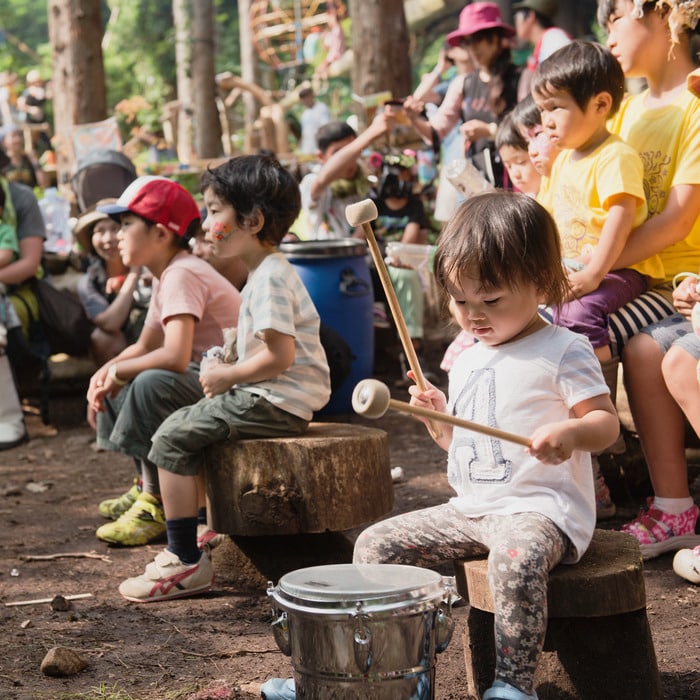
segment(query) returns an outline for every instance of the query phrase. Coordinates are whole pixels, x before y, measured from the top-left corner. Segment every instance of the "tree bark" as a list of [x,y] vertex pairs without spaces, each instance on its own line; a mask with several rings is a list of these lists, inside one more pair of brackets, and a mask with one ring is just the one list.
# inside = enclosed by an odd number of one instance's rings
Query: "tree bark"
[[213,0],[197,0],[193,6],[194,13],[193,17],[192,88],[195,130],[195,153],[198,158],[215,158],[222,155],[223,148],[221,138],[222,131],[220,118],[217,106],[217,93],[215,79],[215,60]]
[[74,125],[104,120],[107,115],[105,82],[101,40],[103,35],[100,0],[48,0],[48,22],[53,64],[52,86],[55,145],[57,154],[58,184],[65,183],[70,175],[72,164],[72,147],[71,132]]
[[412,92],[411,64],[409,54],[409,38],[402,0],[350,0],[349,5],[352,22],[353,67],[352,74],[352,92],[362,96],[390,89],[395,99],[405,97]]
[[175,31],[175,48],[177,95],[179,106],[177,125],[177,153],[180,163],[189,164],[192,156],[192,116],[193,112],[192,99],[192,44],[191,40],[192,22],[192,0],[173,0],[172,8]]

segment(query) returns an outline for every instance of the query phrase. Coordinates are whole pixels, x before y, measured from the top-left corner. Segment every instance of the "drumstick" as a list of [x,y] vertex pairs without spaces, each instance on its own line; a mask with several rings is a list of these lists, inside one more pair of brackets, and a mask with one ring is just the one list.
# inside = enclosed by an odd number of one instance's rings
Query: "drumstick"
[[405,413],[427,418],[480,433],[528,447],[531,445],[530,440],[521,436],[430,409],[412,405],[406,402],[399,401],[391,398],[389,388],[383,383],[373,379],[367,379],[359,382],[354,389],[352,397],[352,408],[359,414],[374,419],[382,417],[389,408]]
[[[422,392],[428,388],[423,374],[392,283],[387,270],[373,230],[369,222],[374,220],[379,216],[375,203],[370,199],[366,199],[346,207],[346,218],[352,227],[362,226],[366,239],[395,322],[401,343],[409,365],[414,375],[416,383]],[[441,438],[442,432],[438,424],[431,421],[430,429],[436,439]]]

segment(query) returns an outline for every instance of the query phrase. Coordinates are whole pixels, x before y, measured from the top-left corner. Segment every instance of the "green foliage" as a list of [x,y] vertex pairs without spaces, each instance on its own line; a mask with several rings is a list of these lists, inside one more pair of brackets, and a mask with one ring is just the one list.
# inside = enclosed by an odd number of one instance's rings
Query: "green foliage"
[[46,0],[1,0],[0,5],[0,71],[11,71],[21,78],[32,68],[39,67],[47,77],[51,73],[51,50],[48,38],[48,20]]

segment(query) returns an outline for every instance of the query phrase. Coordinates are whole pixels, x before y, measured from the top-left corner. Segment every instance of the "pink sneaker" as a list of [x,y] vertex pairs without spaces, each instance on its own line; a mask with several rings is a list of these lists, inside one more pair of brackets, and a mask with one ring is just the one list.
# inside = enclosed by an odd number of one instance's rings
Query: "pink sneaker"
[[647,508],[642,510],[636,519],[622,526],[622,531],[632,535],[639,541],[641,553],[644,559],[649,559],[671,551],[675,551],[684,547],[694,547],[700,544],[700,509],[695,505],[678,515],[672,515],[664,512],[654,507],[652,497],[647,500]]
[[682,549],[677,552],[673,561],[673,568],[676,574],[690,582],[696,584],[700,584],[700,544],[692,549]]

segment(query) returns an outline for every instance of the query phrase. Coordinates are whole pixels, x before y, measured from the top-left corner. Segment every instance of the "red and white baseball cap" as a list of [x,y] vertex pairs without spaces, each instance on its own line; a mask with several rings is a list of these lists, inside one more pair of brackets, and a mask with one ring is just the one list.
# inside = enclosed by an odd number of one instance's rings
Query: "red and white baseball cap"
[[179,236],[184,236],[191,222],[200,218],[200,211],[192,195],[178,183],[161,176],[141,176],[132,182],[124,191],[114,204],[98,206],[96,210],[112,216],[129,212],[162,225]]

